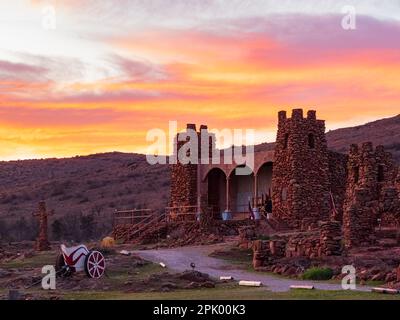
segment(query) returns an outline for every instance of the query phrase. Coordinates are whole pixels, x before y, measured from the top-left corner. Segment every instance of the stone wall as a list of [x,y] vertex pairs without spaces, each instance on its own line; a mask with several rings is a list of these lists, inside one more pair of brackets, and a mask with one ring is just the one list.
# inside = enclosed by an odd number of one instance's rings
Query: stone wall
[[395,183],[396,188],[400,194],[400,170],[398,167],[398,172]]
[[285,257],[290,258],[295,257],[320,258],[318,257],[337,256],[342,254],[342,241],[341,226],[339,222],[335,221],[331,221],[329,222],[322,222],[317,230],[306,232],[300,232],[292,234],[285,234],[270,240],[257,240],[253,242],[253,266],[256,268],[264,266],[271,260],[277,259]]
[[309,111],[304,119],[302,109],[293,109],[291,118],[287,118],[285,110],[278,113],[278,129],[275,150],[275,158],[272,183],[273,187],[272,198],[273,196],[274,217],[283,221],[293,228],[300,228],[304,218],[316,222],[320,220],[329,220],[329,192],[330,188],[328,154],[325,132],[325,124],[323,120],[317,120],[315,111]]
[[348,169],[348,175],[343,217],[343,225],[344,239],[346,248],[375,244],[374,243],[376,239],[375,234],[375,228],[381,220],[383,215],[388,212],[392,213],[399,208],[399,195],[396,189],[395,183],[396,183],[397,168],[390,154],[384,150],[383,146],[378,146],[374,149],[372,143],[366,142],[359,149],[358,145],[351,145],[349,154]]
[[286,257],[304,257],[315,258],[336,255],[340,255],[342,251],[341,244],[342,237],[341,234],[341,227],[340,222],[332,221],[330,222],[325,222],[321,223],[317,231],[306,233],[299,233],[289,238],[286,248]]

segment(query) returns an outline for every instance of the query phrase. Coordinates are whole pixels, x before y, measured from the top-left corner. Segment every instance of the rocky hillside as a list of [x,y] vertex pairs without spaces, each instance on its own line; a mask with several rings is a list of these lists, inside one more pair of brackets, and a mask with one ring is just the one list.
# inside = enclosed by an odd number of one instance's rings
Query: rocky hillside
[[347,152],[349,145],[353,143],[357,143],[359,144],[366,141],[372,141],[376,145],[381,144],[385,146],[387,150],[391,152],[398,163],[400,163],[400,115],[397,116],[379,120],[355,127],[344,128],[331,131],[327,133],[327,138],[329,147],[340,152]]
[[[26,235],[33,235],[35,230],[35,221],[32,217],[31,213],[36,210],[37,202],[42,199],[46,199],[48,208],[54,210],[54,214],[49,220],[53,222],[59,220],[58,227],[65,236],[85,237],[89,234],[107,234],[111,228],[112,214],[116,209],[141,208],[152,208],[160,211],[167,205],[169,188],[169,171],[166,165],[149,165],[144,155],[121,153],[116,152],[62,159],[26,160],[22,161],[0,162],[0,230],[0,239],[11,235],[7,230],[14,230],[11,239],[17,240]],[[84,228],[89,224],[95,224],[95,228]]]
[[[33,237],[36,229],[31,213],[35,210],[39,200],[46,199],[49,208],[56,212],[50,219],[50,224],[57,220],[56,226],[50,227],[67,237],[77,238],[107,234],[111,228],[112,214],[116,209],[139,208],[151,208],[161,211],[168,204],[169,184],[169,168],[165,165],[152,166],[147,163],[144,155],[115,152],[70,158],[0,162],[0,238],[17,239]],[[335,130],[327,133],[329,148],[345,153],[350,144],[371,141],[375,144],[384,144],[400,164],[400,116],[380,120],[356,127]],[[273,149],[273,143],[267,143],[256,146],[256,149]]]

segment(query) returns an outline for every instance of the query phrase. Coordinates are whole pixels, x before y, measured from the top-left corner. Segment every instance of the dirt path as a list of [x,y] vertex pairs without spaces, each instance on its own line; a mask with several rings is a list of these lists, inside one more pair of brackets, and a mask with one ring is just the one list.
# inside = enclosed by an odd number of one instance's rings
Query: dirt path
[[[226,261],[208,256],[209,254],[217,249],[222,248],[223,244],[218,245],[204,246],[196,246],[182,247],[170,249],[144,250],[133,252],[139,255],[143,258],[156,263],[162,262],[166,264],[168,268],[179,272],[190,269],[190,264],[194,262],[198,271],[208,274],[213,277],[218,278],[221,276],[233,276],[235,280],[240,280],[261,281],[266,289],[276,292],[288,291],[291,285],[314,285],[315,289],[330,290],[342,290],[341,285],[315,281],[308,281],[288,279],[267,274],[254,272],[243,270],[236,266],[230,264]],[[371,288],[367,286],[357,286],[357,290],[362,291],[370,291]]]

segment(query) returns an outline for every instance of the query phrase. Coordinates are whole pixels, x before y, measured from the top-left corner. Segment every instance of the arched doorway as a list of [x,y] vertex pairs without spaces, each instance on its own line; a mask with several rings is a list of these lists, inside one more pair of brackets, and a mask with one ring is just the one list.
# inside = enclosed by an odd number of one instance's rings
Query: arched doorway
[[207,179],[208,191],[207,203],[210,208],[211,206],[213,213],[215,219],[220,219],[222,211],[224,211],[226,207],[226,176],[223,170],[219,168],[212,168],[208,173],[206,179]]
[[248,215],[249,211],[249,201],[251,201],[254,195],[254,174],[250,168],[247,168],[251,174],[245,175],[237,175],[236,170],[233,170],[230,175],[229,187],[230,203],[230,208],[232,212],[237,214],[240,213]]
[[272,196],[272,183],[273,163],[271,162],[265,162],[258,170],[256,176],[256,189],[255,193],[256,201],[256,206],[258,206],[262,205],[264,200],[269,196]]

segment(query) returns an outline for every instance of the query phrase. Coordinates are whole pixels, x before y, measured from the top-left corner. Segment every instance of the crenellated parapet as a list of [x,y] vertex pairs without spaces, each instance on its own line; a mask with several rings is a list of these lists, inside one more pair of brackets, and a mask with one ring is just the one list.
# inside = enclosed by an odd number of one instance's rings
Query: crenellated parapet
[[275,158],[273,174],[273,196],[274,216],[293,227],[301,227],[303,219],[314,224],[321,220],[327,220],[329,216],[329,171],[327,142],[325,135],[325,121],[317,119],[315,110],[309,110],[305,118],[302,109],[293,109],[289,119],[285,111],[279,111],[278,116],[278,129],[275,150]]
[[198,167],[201,162],[202,154],[201,150],[204,148],[208,148],[208,154],[204,157],[210,157],[215,146],[215,136],[208,131],[208,127],[205,125],[201,125],[198,132],[195,124],[188,123],[185,131],[178,133],[174,140],[174,158],[176,163],[171,164],[171,177],[170,200],[170,207],[187,206],[193,206],[197,205],[198,199],[198,179],[199,181]]

